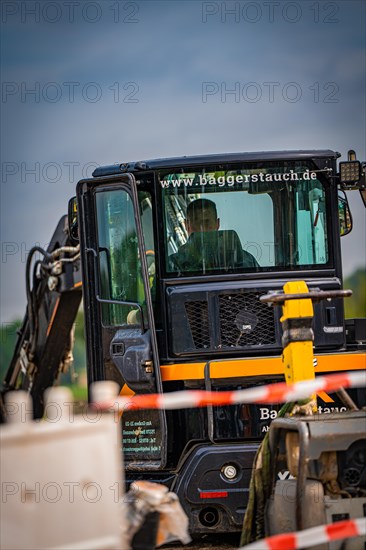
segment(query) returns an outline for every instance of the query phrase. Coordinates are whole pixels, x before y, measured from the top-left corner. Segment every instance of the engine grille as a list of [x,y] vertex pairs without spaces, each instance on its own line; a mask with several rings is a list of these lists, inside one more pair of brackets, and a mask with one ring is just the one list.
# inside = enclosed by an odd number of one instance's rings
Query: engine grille
[[219,296],[220,326],[221,347],[225,348],[249,346],[259,346],[271,344],[273,345],[276,341],[274,319],[274,309],[266,304],[262,304],[258,298],[265,293],[242,293],[240,294],[225,294]]
[[240,349],[247,347],[273,346],[276,342],[274,314],[275,309],[259,302],[259,297],[266,293],[252,292],[224,293],[216,294],[210,301],[210,308],[207,301],[185,301],[185,309],[195,349]]
[[210,339],[208,317],[208,305],[207,301],[191,301],[185,303],[186,314],[189,320],[189,324],[192,336],[196,349],[205,349],[210,347]]

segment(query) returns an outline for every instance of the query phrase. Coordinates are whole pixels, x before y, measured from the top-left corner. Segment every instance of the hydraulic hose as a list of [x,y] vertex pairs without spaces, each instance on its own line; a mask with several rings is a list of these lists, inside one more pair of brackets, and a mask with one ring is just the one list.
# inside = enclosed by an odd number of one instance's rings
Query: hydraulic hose
[[29,322],[29,329],[30,331],[29,340],[31,344],[30,353],[30,359],[32,360],[34,355],[36,344],[36,325],[35,296],[34,292],[35,280],[35,270],[33,273],[33,284],[31,288],[31,281],[30,283],[31,275],[31,267],[34,254],[38,252],[44,256],[47,261],[51,261],[53,257],[49,253],[39,246],[34,246],[30,251],[27,258],[26,267],[26,285],[27,307]]

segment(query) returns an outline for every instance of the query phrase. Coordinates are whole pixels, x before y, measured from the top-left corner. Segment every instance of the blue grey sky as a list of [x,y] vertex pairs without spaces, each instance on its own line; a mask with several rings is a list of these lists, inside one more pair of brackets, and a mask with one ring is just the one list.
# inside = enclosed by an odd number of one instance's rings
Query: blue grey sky
[[[66,212],[68,199],[73,195],[78,178],[91,175],[94,166],[147,158],[223,152],[323,148],[339,151],[345,161],[348,148],[355,149],[360,160],[365,160],[365,37],[366,3],[362,1],[253,1],[211,2],[189,1],[32,1],[2,1],[1,58],[2,71],[1,134],[2,179],[1,184],[1,322],[8,322],[23,315],[25,308],[24,270],[27,251],[36,243],[46,246],[59,217]],[[365,211],[357,192],[348,193],[354,221],[353,233],[343,239],[343,267],[346,275],[365,265]]]

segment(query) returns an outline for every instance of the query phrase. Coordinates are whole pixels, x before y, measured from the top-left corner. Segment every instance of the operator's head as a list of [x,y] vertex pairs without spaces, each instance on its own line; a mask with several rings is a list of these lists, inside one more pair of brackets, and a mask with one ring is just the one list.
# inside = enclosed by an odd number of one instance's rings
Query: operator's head
[[189,235],[194,232],[201,232],[218,230],[220,225],[220,221],[217,216],[216,204],[212,201],[207,199],[198,199],[188,204],[187,211],[186,227]]

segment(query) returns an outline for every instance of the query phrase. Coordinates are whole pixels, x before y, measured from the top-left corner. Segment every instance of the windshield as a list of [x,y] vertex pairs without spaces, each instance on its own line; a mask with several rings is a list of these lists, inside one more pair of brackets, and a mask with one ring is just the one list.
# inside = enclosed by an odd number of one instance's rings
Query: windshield
[[326,215],[326,187],[321,173],[303,162],[279,163],[264,163],[227,169],[212,167],[199,170],[173,171],[161,173],[160,178],[164,217],[165,265],[167,273],[179,275],[216,272],[257,271],[276,268],[289,269],[303,268],[316,265],[323,266],[329,261]]

